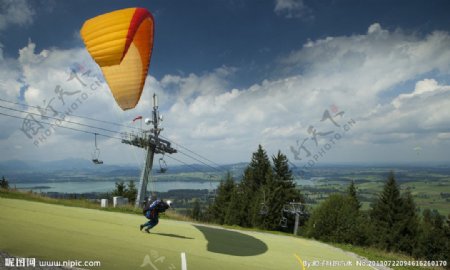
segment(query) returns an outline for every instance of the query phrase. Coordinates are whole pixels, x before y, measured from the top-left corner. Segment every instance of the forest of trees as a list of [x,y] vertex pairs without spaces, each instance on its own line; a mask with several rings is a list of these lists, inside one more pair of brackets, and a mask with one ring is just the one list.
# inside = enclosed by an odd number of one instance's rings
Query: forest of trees
[[134,204],[137,196],[137,189],[133,181],[130,180],[126,186],[122,180],[121,182],[117,182],[115,183],[116,187],[115,188],[112,192],[111,196],[107,195],[105,196],[109,199],[113,196],[121,196],[127,198],[130,204]]
[[260,145],[257,150],[252,156],[252,160],[245,170],[242,179],[240,183],[236,183],[229,173],[225,180],[219,185],[216,198],[208,210],[208,216],[211,221],[219,224],[238,225],[244,227],[256,227],[264,229],[274,230],[279,229],[279,225],[283,207],[287,203],[294,201],[298,202],[303,200],[299,190],[296,188],[292,172],[289,168],[288,160],[286,156],[280,152],[273,156],[271,162],[265,150]]
[[450,261],[450,220],[441,215],[435,210],[425,209],[421,216],[408,189],[402,193],[396,181],[394,173],[390,171],[383,188],[376,201],[371,206],[369,210],[361,211],[356,189],[353,181],[349,186],[347,194],[333,194],[316,207],[306,225],[306,236],[325,241],[375,247],[383,250],[402,253],[421,259]]
[[9,189],[9,183],[5,178],[3,175],[2,180],[0,180],[0,188],[5,189]]
[[[450,216],[448,219],[435,210],[425,210],[421,213],[417,209],[412,196],[408,190],[402,192],[395,179],[394,172],[390,172],[382,190],[375,201],[368,210],[362,210],[358,195],[357,187],[351,182],[345,194],[339,193],[332,194],[313,209],[309,218],[301,229],[302,235],[323,241],[375,247],[387,251],[403,253],[421,259],[450,261]],[[252,158],[239,183],[228,174],[218,187],[216,199],[203,214],[200,209],[200,204],[196,203],[194,218],[216,223],[246,227],[253,227],[270,230],[281,230],[280,222],[283,205],[293,201],[305,201],[299,190],[295,185],[294,178],[290,169],[287,157],[280,152],[273,156],[270,161],[264,149],[260,145]],[[260,212],[265,207],[265,212]]]

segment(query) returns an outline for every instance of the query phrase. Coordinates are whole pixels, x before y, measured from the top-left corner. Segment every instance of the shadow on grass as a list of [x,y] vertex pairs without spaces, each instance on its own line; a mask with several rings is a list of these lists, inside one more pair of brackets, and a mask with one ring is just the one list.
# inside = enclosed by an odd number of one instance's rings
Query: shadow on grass
[[211,252],[224,254],[236,256],[254,256],[265,253],[268,249],[267,245],[262,241],[252,236],[234,231],[209,227],[201,226],[196,225],[195,227],[203,233],[208,242],[207,250]]
[[159,235],[169,237],[184,239],[196,239],[194,238],[188,237],[180,235],[174,234],[158,233],[151,232],[151,234],[155,235]]

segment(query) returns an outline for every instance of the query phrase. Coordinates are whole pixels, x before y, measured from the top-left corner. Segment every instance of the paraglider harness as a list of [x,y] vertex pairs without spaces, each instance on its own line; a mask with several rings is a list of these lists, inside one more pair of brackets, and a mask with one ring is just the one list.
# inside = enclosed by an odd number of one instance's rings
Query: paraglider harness
[[166,211],[170,206],[165,202],[161,200],[156,200],[146,205],[143,210],[143,214],[146,218],[150,219],[154,219],[157,218],[159,213],[162,213]]

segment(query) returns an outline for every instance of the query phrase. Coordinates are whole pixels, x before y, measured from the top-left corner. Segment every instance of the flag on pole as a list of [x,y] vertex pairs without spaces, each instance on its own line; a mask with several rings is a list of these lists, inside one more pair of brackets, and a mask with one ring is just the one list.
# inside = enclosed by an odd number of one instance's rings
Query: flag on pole
[[134,118],[133,121],[134,122],[137,120],[141,120],[142,118],[142,116],[138,116]]

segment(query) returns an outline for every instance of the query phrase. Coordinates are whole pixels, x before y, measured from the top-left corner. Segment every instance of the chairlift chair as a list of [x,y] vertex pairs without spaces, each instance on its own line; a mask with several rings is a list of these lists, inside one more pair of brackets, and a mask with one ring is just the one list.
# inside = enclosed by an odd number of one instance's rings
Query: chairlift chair
[[280,222],[280,226],[283,228],[287,228],[287,224],[288,220],[286,217],[282,216]]
[[100,154],[100,150],[97,145],[97,133],[94,134],[95,138],[95,149],[93,153],[92,154],[92,162],[97,165],[99,165],[103,164],[103,161],[99,159]]
[[260,212],[259,211],[260,215],[264,216],[268,214],[268,209],[269,211],[268,207],[265,203],[261,203]]
[[264,202],[260,203],[260,209],[259,214],[263,216],[267,215],[269,211],[269,209],[267,205],[266,204],[266,199],[265,192],[263,189],[263,201]]
[[167,164],[163,157],[162,157],[160,158],[159,159],[159,173],[163,173],[167,172]]
[[214,201],[214,198],[215,200],[217,193],[216,195],[216,190],[213,185],[212,183],[212,179],[215,177],[213,175],[209,175],[209,181],[210,179],[209,184],[208,195],[207,195],[209,200]]

